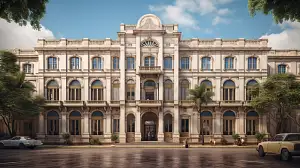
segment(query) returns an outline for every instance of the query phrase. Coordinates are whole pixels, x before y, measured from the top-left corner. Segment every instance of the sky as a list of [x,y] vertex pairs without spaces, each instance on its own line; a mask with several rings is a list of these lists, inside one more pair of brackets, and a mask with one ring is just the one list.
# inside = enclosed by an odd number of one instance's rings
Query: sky
[[7,49],[20,48],[29,49],[35,46],[38,38],[43,38],[50,39],[57,38],[80,39],[84,38],[97,39],[111,38],[116,39],[121,23],[130,24],[137,24],[138,19],[145,14],[151,13],[156,15],[161,19],[163,24],[178,24],[180,33],[182,31],[182,39],[196,38],[205,39],[212,39],[216,38],[233,39],[239,38],[254,39],[265,38],[269,39],[269,46],[275,49],[300,49],[300,23],[287,21],[281,24],[275,24],[272,15],[265,15],[258,13],[255,17],[251,17],[248,11],[247,0],[108,0],[49,0],[44,18],[41,21],[42,29],[39,31],[33,30],[30,25],[24,26],[20,26],[14,23],[9,23],[0,18],[0,49]]

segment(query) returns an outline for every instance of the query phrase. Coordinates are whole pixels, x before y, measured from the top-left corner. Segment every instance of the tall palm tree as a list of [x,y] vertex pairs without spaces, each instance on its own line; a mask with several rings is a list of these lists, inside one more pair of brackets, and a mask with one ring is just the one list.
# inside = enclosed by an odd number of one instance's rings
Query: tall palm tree
[[200,115],[200,128],[202,141],[202,145],[204,145],[204,138],[203,123],[201,115],[202,107],[203,105],[208,103],[208,102],[212,101],[212,96],[214,96],[214,93],[212,92],[207,90],[207,88],[206,84],[202,83],[204,84],[196,85],[194,89],[189,90],[190,94],[190,99],[194,101],[196,107],[199,115]]

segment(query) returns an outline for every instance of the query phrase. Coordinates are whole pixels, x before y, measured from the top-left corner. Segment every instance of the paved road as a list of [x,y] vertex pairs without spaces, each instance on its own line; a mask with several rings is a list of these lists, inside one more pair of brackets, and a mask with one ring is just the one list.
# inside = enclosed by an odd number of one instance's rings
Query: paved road
[[206,167],[225,168],[229,167],[244,168],[256,168],[260,167],[267,168],[300,168],[300,158],[296,158],[290,163],[283,162],[276,158],[270,156],[263,158],[258,158],[256,151],[253,149],[217,149],[213,148],[175,149],[145,149],[139,148],[135,149],[121,148],[101,148],[79,149],[75,149],[49,149],[27,150],[10,149],[0,150],[0,167],[11,168],[23,167],[38,168],[53,168],[57,167],[66,168],[72,168],[77,167],[83,168],[87,167],[104,168],[108,167],[115,168],[131,168],[135,167],[150,168],[181,168],[185,167],[194,168]]

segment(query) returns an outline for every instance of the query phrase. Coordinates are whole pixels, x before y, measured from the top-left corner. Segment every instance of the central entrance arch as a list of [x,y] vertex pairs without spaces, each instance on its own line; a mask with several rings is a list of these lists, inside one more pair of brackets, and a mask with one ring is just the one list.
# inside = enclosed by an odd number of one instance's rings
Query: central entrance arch
[[142,133],[142,141],[157,141],[157,137],[158,123],[158,118],[156,114],[152,112],[146,112],[142,117],[142,129],[141,127]]

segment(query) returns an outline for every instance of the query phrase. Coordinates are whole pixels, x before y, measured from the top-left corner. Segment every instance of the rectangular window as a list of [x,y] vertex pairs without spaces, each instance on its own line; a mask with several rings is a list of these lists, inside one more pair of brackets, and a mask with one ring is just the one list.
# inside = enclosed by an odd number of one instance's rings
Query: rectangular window
[[80,131],[80,120],[70,120],[70,134],[73,135],[80,135],[81,134]]
[[226,57],[225,60],[225,67],[226,71],[228,69],[234,69],[233,64],[234,58],[230,57]]
[[206,57],[202,58],[202,70],[210,70],[211,69],[210,64],[210,58],[209,57]]
[[166,120],[165,121],[165,130],[163,131],[168,132],[173,132],[172,129],[172,120],[170,119]]
[[248,70],[253,70],[257,69],[257,58],[255,57],[251,57],[249,58],[248,59]]
[[181,59],[180,68],[184,70],[188,70],[189,68],[189,58],[187,57],[182,57]]
[[255,120],[248,120],[250,119],[246,120],[246,134],[249,135],[255,135],[256,134],[258,122]]
[[181,132],[189,132],[189,119],[181,119]]
[[232,135],[234,132],[234,124],[233,120],[228,119],[224,119],[223,122],[223,135]]
[[127,57],[127,69],[131,69],[131,70],[135,69],[135,58],[133,57]]
[[135,123],[134,119],[131,119],[126,122],[128,122],[127,125],[127,132],[135,132]]
[[113,119],[113,133],[118,133],[119,131],[119,119]]
[[119,58],[117,57],[113,57],[113,68],[114,70],[118,70],[119,68]]
[[164,69],[168,69],[168,70],[172,69],[172,57],[165,57],[164,60]]

